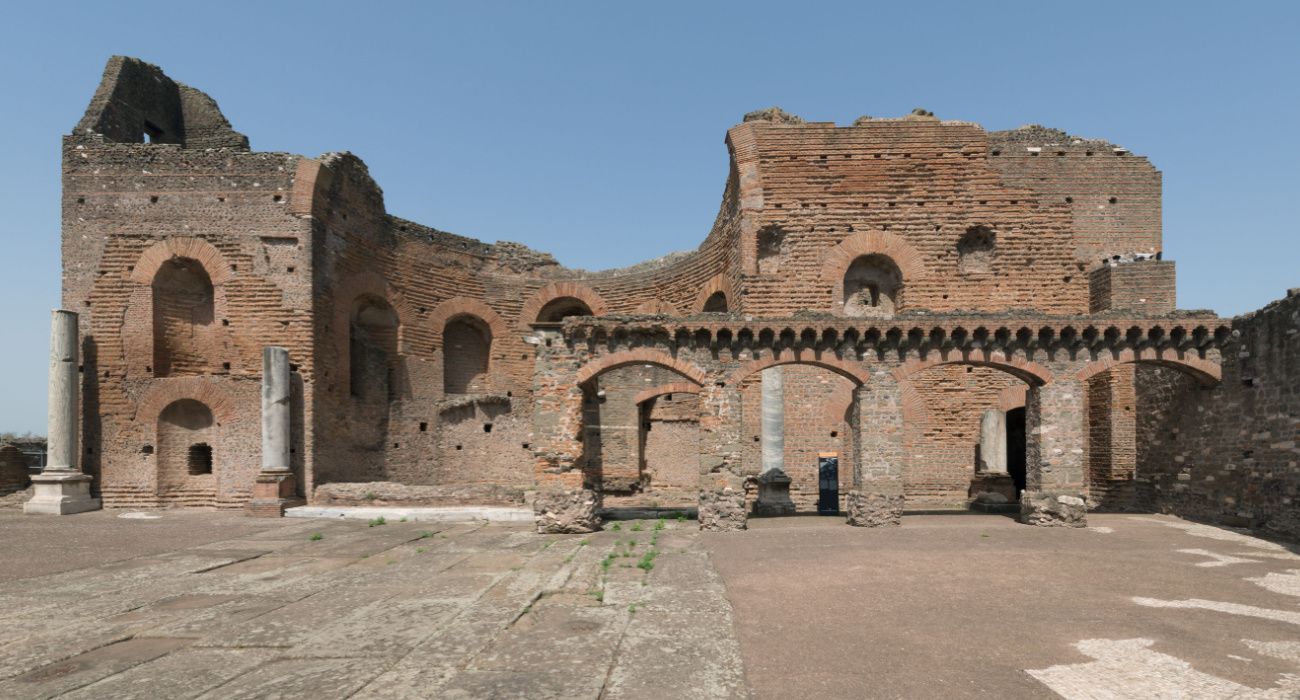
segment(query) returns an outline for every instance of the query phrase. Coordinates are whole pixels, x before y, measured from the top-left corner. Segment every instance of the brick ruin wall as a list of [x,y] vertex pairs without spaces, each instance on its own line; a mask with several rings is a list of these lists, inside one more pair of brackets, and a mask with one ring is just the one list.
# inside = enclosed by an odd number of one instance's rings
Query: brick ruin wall
[[[114,58],[82,122],[64,142],[64,305],[83,314],[86,467],[109,505],[238,505],[247,499],[258,465],[260,352],[265,345],[288,346],[295,376],[294,464],[304,496],[326,483],[367,482],[484,487],[485,501],[534,483],[532,323],[558,319],[557,304],[597,315],[697,313],[721,296],[729,312],[762,317],[816,310],[843,314],[847,267],[864,254],[883,254],[898,267],[898,310],[1043,314],[1166,313],[1175,309],[1173,263],[1153,260],[1103,267],[1103,258],[1160,252],[1160,173],[1144,159],[1112,146],[1035,128],[990,133],[973,124],[924,118],[865,120],[851,127],[758,118],[737,125],[726,134],[732,162],[716,221],[699,249],[620,270],[588,272],[563,268],[551,257],[512,243],[487,244],[393,217],[363,162],[347,153],[314,158],[252,151],[208,97],[134,59]],[[608,504],[677,506],[692,503],[698,482],[699,400],[687,391],[635,401],[647,387],[682,381],[666,369],[630,366],[596,377],[587,391],[607,394],[589,414],[588,472],[609,483]],[[1023,406],[1023,381],[991,368],[946,366],[923,370],[907,382],[920,407],[907,421],[906,490],[911,503],[939,506],[964,504],[973,477],[980,416],[985,409]],[[826,370],[792,365],[786,369],[786,462],[799,508],[815,507],[817,452],[839,451],[842,495],[851,477],[850,381]],[[1098,504],[1112,485],[1129,501],[1150,497],[1137,466],[1160,456],[1133,435],[1163,414],[1142,404],[1146,370],[1095,377],[1088,394],[1090,471]],[[757,383],[744,387],[745,460],[759,460]],[[211,474],[191,468],[195,445],[211,448]],[[1174,392],[1157,381],[1152,397]]]
[[1300,290],[1294,290],[1284,299],[1232,321],[1236,343],[1224,349],[1222,382],[1206,389],[1175,370],[1145,367],[1137,374],[1139,465],[1147,508],[1234,525],[1247,526],[1292,539],[1300,538],[1300,517],[1296,499],[1300,496]]

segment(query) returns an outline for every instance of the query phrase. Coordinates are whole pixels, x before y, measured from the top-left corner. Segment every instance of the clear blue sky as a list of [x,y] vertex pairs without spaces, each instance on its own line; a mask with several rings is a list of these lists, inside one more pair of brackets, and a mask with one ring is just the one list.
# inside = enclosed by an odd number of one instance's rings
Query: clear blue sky
[[996,129],[1039,123],[1113,141],[1149,157],[1164,173],[1164,253],[1178,262],[1179,306],[1236,314],[1260,307],[1300,284],[1297,205],[1300,187],[1300,2],[999,2],[775,3],[673,2],[365,3],[353,2],[25,3],[6,8],[0,31],[0,197],[3,201],[0,289],[6,329],[0,353],[0,430],[44,432],[48,310],[59,304],[59,139],[79,120],[110,54],[130,54],[160,65],[173,77],[210,93],[256,149],[307,154],[350,149],[367,162],[395,215],[482,240],[513,240],[553,253],[566,265],[593,268],[620,266],[699,245],[716,213],[726,174],[725,130],[750,110],[775,105],[812,120],[848,123],[859,115],[900,116],[917,106]]

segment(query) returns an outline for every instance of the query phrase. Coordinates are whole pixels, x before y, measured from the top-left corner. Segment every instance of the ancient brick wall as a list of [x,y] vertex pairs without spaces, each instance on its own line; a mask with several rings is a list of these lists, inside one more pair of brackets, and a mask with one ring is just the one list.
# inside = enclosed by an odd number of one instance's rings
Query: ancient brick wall
[[[755,197],[762,205],[748,229],[764,240],[749,245],[752,255],[743,262],[743,308],[749,314],[783,315],[806,309],[840,313],[844,270],[858,253],[882,252],[903,269],[903,309],[926,309],[938,312],[969,309],[992,310],[1032,308],[1061,314],[1087,311],[1088,283],[1084,268],[1076,259],[1071,208],[1067,203],[1043,198],[1023,183],[1008,183],[990,155],[989,135],[973,124],[924,119],[870,120],[846,128],[827,124],[791,124],[751,121],[731,129],[729,140],[753,142],[757,155]],[[970,230],[983,228],[996,240],[984,266],[959,266],[958,243]],[[855,248],[843,266],[828,263],[827,252],[871,234],[889,242]]]
[[[839,456],[839,486],[841,506],[852,485],[854,455],[850,444],[851,432],[848,413],[855,385],[852,381],[830,370],[810,365],[787,365],[782,367],[784,392],[784,470],[791,479],[790,496],[800,512],[815,512],[819,498],[818,454],[833,452]],[[743,457],[746,464],[761,464],[761,373],[754,373],[742,385],[742,411],[744,428]]]
[[1161,200],[1161,174],[1146,158],[1134,155],[1126,149],[1104,141],[1078,138],[1055,129],[1031,126],[1009,131],[993,132],[988,135],[990,165],[997,170],[1008,185],[1033,190],[1044,206],[1064,206],[1068,209],[1076,258],[1090,270],[1098,266],[1104,258],[1135,253],[1154,254],[1162,251]]
[[1140,424],[1139,470],[1149,469],[1155,506],[1169,513],[1252,527],[1293,538],[1300,537],[1300,517],[1295,504],[1300,485],[1300,291],[1293,290],[1285,299],[1233,320],[1232,327],[1238,340],[1224,349],[1222,382],[1208,389],[1171,370],[1139,374],[1139,415],[1151,417]]
[[[727,133],[730,166],[716,220],[698,249],[622,269],[593,272],[563,268],[550,256],[513,243],[488,244],[391,216],[363,161],[345,152],[312,158],[251,151],[210,98],[140,61],[117,57],[64,150],[64,304],[82,314],[86,364],[86,462],[110,504],[165,502],[234,505],[246,497],[256,470],[259,357],[264,345],[288,346],[301,402],[294,417],[294,459],[305,495],[330,482],[527,486],[537,477],[537,434],[549,419],[537,407],[574,398],[538,374],[536,329],[574,314],[626,319],[653,314],[662,336],[698,312],[729,312],[715,319],[772,318],[811,311],[888,321],[961,313],[999,314],[1017,343],[1028,343],[1047,320],[1111,310],[1144,316],[1173,310],[1173,264],[1147,260],[1088,275],[1105,255],[1159,252],[1159,174],[1143,158],[1039,128],[989,134],[976,125],[924,116],[859,121],[850,127],[807,123],[774,109],[751,116]],[[758,448],[755,377],[743,387],[696,386],[676,403],[644,394],[648,388],[683,381],[679,372],[633,362],[587,378],[586,429],[578,467],[630,504],[680,499],[698,488],[700,459],[726,464],[715,480],[733,482]],[[915,502],[953,505],[966,499],[981,411],[1002,405],[1023,380],[987,367],[927,369],[898,389],[909,414],[905,479]],[[786,464],[801,508],[816,503],[816,453],[840,452],[841,493],[847,493],[857,451],[846,423],[856,369],[790,366],[786,400]],[[211,427],[190,428],[162,417],[183,401],[200,401],[213,415]],[[194,445],[210,446],[213,474],[189,473]],[[1092,461],[1115,462],[1114,420]],[[793,329],[756,323],[750,332],[796,342]],[[963,343],[987,322],[977,319],[947,329]],[[734,401],[744,418],[725,424],[710,412]],[[539,386],[564,396],[539,398]]]
[[1141,260],[1117,264],[1107,264],[1095,269],[1089,274],[1090,292],[1090,313],[1100,313],[1110,311],[1119,311],[1155,314],[1165,314],[1174,311],[1176,307],[1175,265],[1173,261],[1151,260]]
[[1088,467],[1088,491],[1091,507],[1106,510],[1126,510],[1134,507],[1133,481],[1137,468],[1137,396],[1135,382],[1135,366],[1124,363],[1091,377],[1086,384],[1088,433],[1086,460]]
[[924,420],[913,420],[905,424],[904,441],[906,457],[903,474],[905,493],[909,507],[952,507],[966,504],[976,465],[976,449],[979,443],[981,419],[986,410],[1003,408],[1001,403],[1004,392],[1025,386],[1024,381],[1003,371],[987,367],[953,364],[927,368],[909,376],[909,382],[924,403]]
[[[93,134],[65,138],[63,215],[64,307],[80,312],[83,356],[85,465],[109,505],[168,503],[192,505],[238,505],[249,495],[260,460],[259,393],[262,348],[267,345],[287,346],[309,397],[312,370],[309,224],[288,211],[297,156],[225,149],[196,151],[176,145],[118,143]],[[160,450],[159,417],[172,401],[185,400],[230,404],[230,416],[213,439],[213,474],[199,490],[161,488],[157,474],[181,469],[184,455]],[[211,285],[211,300],[185,299],[168,286],[168,273],[181,264]],[[295,470],[308,472],[309,417],[295,416]]]

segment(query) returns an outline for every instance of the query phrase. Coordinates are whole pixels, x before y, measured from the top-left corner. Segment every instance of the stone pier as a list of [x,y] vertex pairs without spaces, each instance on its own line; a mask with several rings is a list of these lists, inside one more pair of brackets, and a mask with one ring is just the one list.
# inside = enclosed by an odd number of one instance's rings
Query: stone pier
[[280,347],[266,347],[263,352],[263,372],[261,401],[262,466],[254,486],[253,497],[246,507],[246,513],[256,517],[282,517],[286,508],[303,502],[296,495],[296,481],[291,469],[291,426],[292,382],[287,349]]
[[48,462],[42,473],[32,478],[34,495],[24,506],[24,513],[62,515],[100,509],[100,500],[90,495],[91,477],[82,473],[79,467],[80,387],[78,315],[71,311],[55,310],[52,314],[49,375],[48,442]]

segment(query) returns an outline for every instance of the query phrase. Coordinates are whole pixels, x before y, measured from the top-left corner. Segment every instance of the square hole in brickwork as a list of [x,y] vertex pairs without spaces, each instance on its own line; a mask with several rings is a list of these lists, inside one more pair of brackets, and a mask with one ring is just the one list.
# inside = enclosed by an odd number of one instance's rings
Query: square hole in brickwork
[[838,436],[838,431],[831,431],[830,433],[830,437],[833,438],[837,438]]
[[526,442],[525,442],[523,443],[522,444],[522,448],[525,449],[530,449],[530,443]]
[[223,369],[227,371],[231,370],[231,363],[229,362],[223,362],[222,365]]
[[78,197],[77,199],[77,203],[80,204],[84,204],[85,202],[85,198],[83,197]]
[[426,422],[420,422],[419,425],[419,431],[422,432],[427,432],[428,427],[428,423]]
[[395,443],[397,442],[393,443],[393,448],[400,448],[400,443]]
[[221,324],[222,322],[222,326],[229,326],[229,320],[227,319],[222,319]]
[[277,203],[281,202],[283,201],[283,197],[281,195],[277,194],[273,196],[273,201]]
[[142,446],[141,453],[147,455],[152,455],[154,452],[154,448],[151,444],[147,444]]
[[211,474],[213,470],[213,462],[212,447],[205,443],[198,443],[190,446],[187,458],[187,466],[190,475],[198,475]]
[[1116,204],[1118,201],[1117,197],[1110,197],[1107,201],[1111,204]]
[[458,444],[455,446],[455,450],[459,451],[462,450],[462,445]]
[[157,196],[151,196],[150,198],[150,202],[155,204],[159,202],[159,197]]
[[294,266],[290,266],[286,268],[286,272],[289,273],[294,273],[296,268]]
[[484,424],[483,425],[483,432],[486,433],[491,433],[493,425],[490,423],[486,423]]
[[227,200],[224,196],[219,196],[218,198],[217,196],[217,200],[219,203],[223,203]]

